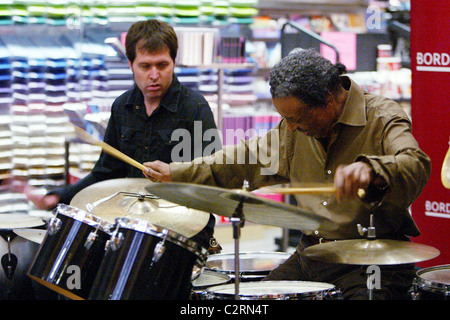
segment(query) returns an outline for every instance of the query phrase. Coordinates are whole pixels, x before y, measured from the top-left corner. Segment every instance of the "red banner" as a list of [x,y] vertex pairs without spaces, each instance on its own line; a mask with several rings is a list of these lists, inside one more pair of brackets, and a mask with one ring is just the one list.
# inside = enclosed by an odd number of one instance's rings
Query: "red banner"
[[449,148],[450,134],[450,101],[449,97],[450,89],[450,2],[446,0],[411,0],[411,35],[410,42],[412,81],[412,93],[411,110],[413,126],[413,133],[423,150],[430,156],[432,163],[432,171],[430,181],[420,196],[411,207],[413,217],[421,231],[421,235],[411,240],[416,242],[432,246],[441,251],[440,257],[417,264],[422,267],[446,264],[450,264],[450,189],[445,188],[441,179],[441,169],[446,154]]

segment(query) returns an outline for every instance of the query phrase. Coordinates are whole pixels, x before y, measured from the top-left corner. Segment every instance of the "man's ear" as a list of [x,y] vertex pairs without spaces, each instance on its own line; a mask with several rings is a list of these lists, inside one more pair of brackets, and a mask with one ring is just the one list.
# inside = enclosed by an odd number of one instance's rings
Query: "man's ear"
[[336,103],[336,99],[334,95],[329,91],[328,92],[326,96],[326,104],[327,108],[330,104]]

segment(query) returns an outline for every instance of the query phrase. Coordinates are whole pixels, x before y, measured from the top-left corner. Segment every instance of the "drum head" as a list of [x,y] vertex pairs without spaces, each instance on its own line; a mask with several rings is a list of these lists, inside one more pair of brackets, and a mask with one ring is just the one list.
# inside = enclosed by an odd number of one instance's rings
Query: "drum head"
[[[239,253],[240,269],[240,273],[244,275],[267,275],[270,271],[274,269],[288,258],[291,254],[280,252],[245,252]],[[234,265],[235,255],[232,253],[226,254],[216,254],[208,257],[205,268],[208,269],[220,272],[234,274]]]
[[224,274],[206,270],[203,270],[199,277],[192,281],[192,283],[194,290],[196,290],[211,287],[211,286],[222,285],[228,283],[231,279],[230,277]]
[[450,265],[444,265],[442,266],[438,266],[424,269],[417,272],[418,276],[422,279],[436,283],[442,284],[445,285],[450,285]]
[[416,285],[421,289],[427,291],[440,293],[446,296],[450,296],[450,265],[442,265],[423,269],[418,271],[417,274]]
[[[263,299],[284,300],[295,299],[293,300],[316,299],[322,299],[324,295],[334,291],[334,285],[326,283],[303,281],[260,281],[256,282],[250,282],[240,283],[239,288],[239,298],[244,299],[260,300]],[[227,299],[234,297],[235,291],[235,283],[211,287],[206,290],[207,294],[216,298]]]

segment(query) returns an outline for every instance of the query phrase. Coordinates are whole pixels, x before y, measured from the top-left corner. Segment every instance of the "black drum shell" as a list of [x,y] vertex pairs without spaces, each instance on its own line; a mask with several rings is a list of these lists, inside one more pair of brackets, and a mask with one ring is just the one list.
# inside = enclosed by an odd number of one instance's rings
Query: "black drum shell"
[[155,249],[165,236],[156,232],[143,232],[128,228],[120,227],[116,234],[123,234],[123,241],[117,249],[107,245],[106,252],[89,296],[89,300],[185,300],[189,298],[192,289],[191,280],[193,269],[196,264],[202,264],[202,255],[187,249],[175,240],[168,236],[164,242],[164,250],[159,258],[155,258]]
[[[87,299],[93,282],[96,276],[105,252],[105,245],[110,236],[108,232],[97,230],[96,226],[85,223],[64,214],[58,213],[55,217],[61,220],[62,224],[60,229],[54,234],[47,233],[27,273],[28,276],[39,283],[71,299],[78,300]],[[75,274],[68,272],[67,268],[74,265],[78,266],[80,271],[80,281],[81,285],[77,288],[72,288],[67,285],[73,282],[72,278]],[[96,231],[97,237],[88,249],[85,245],[88,236]],[[67,251],[63,257],[59,256],[65,246]],[[60,263],[57,261],[61,259]]]

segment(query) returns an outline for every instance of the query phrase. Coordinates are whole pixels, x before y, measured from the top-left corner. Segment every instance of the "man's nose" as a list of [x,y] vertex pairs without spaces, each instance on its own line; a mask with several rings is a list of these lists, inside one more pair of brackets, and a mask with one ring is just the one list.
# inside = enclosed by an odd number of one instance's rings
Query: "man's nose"
[[157,68],[155,67],[151,67],[149,71],[149,75],[148,75],[150,79],[157,79],[159,76],[159,72]]

